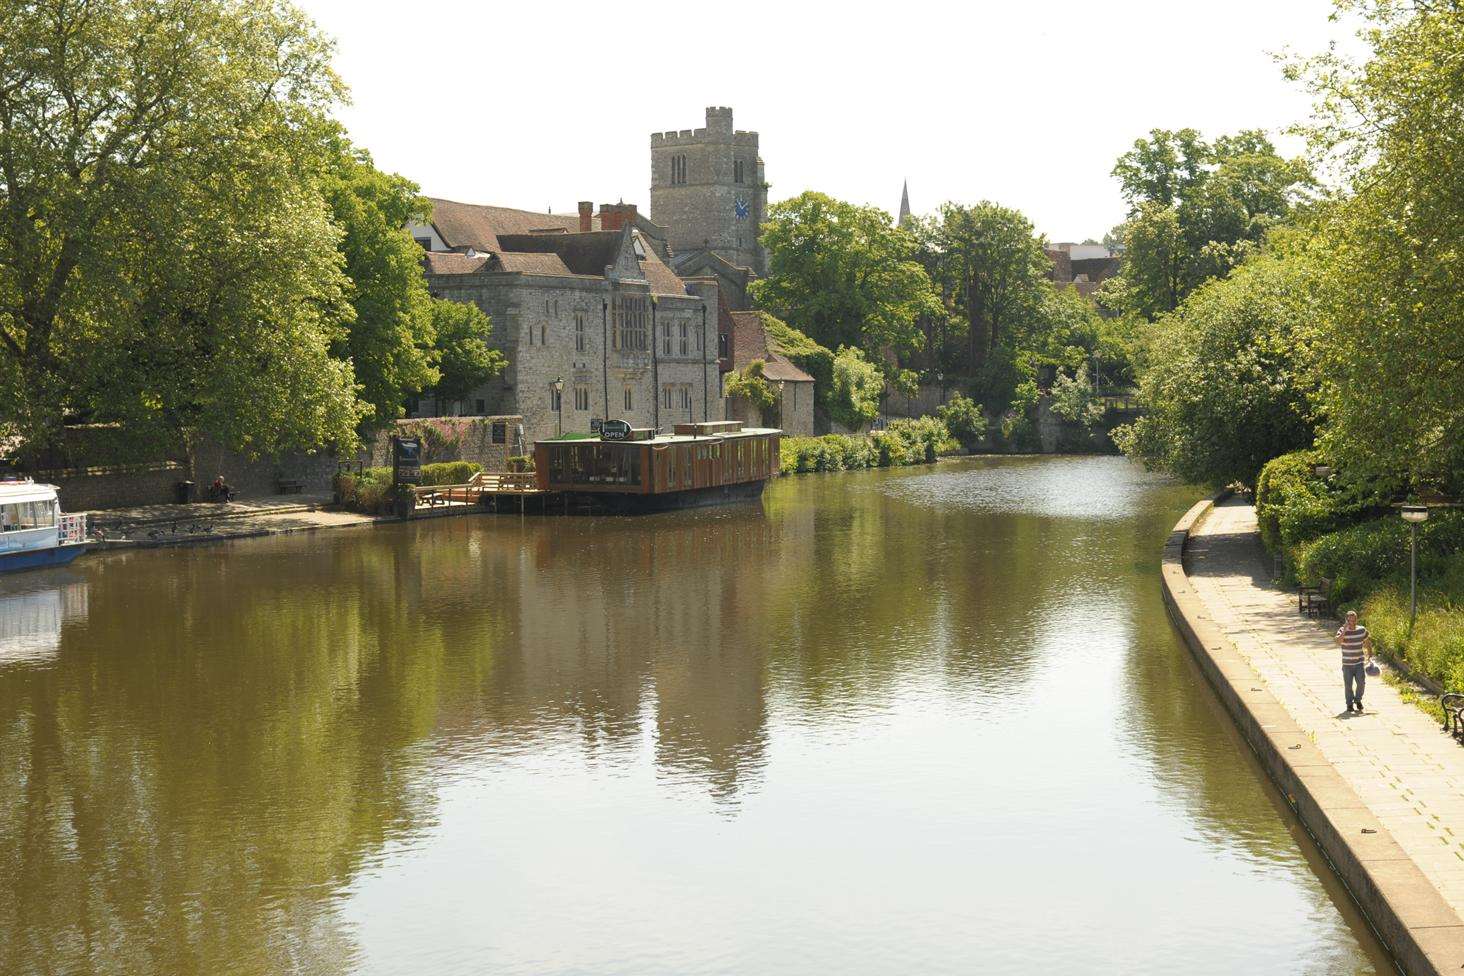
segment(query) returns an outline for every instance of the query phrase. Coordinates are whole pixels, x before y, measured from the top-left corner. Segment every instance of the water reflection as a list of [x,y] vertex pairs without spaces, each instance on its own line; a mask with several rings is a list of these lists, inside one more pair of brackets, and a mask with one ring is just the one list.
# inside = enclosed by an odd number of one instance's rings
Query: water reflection
[[58,569],[16,577],[11,585],[0,591],[0,668],[16,665],[38,665],[53,662],[59,651],[62,630],[65,624],[85,620],[87,613],[87,583],[67,570]]
[[[1370,971],[1370,954],[1305,861],[1236,741],[1226,738],[1164,619],[1154,576],[1156,545],[1190,495],[1111,459],[1023,460],[780,482],[759,505],[641,519],[456,519],[351,533],[112,557],[78,569],[82,614],[35,610],[54,643],[45,667],[0,668],[0,874],[0,972],[469,972],[964,971],[978,954],[989,971],[1302,971],[1316,958],[1335,971]],[[1264,939],[1235,929],[1265,921]]]

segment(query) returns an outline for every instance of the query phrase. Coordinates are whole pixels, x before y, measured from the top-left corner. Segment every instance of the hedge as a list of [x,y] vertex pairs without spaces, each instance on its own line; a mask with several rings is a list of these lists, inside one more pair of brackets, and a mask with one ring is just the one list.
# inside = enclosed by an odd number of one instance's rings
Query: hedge
[[954,452],[959,447],[944,422],[934,416],[915,419],[898,419],[891,421],[886,429],[866,435],[825,435],[821,437],[784,437],[780,443],[780,472],[784,474],[837,471],[931,463],[940,455]]

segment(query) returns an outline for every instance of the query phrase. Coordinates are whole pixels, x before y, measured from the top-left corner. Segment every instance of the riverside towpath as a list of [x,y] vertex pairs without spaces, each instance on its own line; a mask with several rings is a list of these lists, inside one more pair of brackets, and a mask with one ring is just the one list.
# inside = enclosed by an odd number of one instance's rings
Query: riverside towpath
[[[1364,715],[1345,713],[1339,648],[1333,642],[1336,622],[1310,620],[1298,614],[1294,595],[1272,584],[1252,505],[1234,496],[1216,505],[1189,533],[1183,552],[1186,578],[1198,606],[1188,612],[1208,620],[1226,636],[1262,686],[1235,689],[1258,728],[1294,726],[1316,749],[1282,758],[1307,769],[1294,770],[1315,801],[1297,809],[1316,836],[1353,893],[1409,972],[1458,971],[1464,962],[1464,748],[1447,736],[1430,716],[1404,701],[1393,687],[1375,676],[1367,684]],[[1430,958],[1425,961],[1399,943],[1413,943]],[[1187,614],[1183,600],[1176,600],[1178,614]]]

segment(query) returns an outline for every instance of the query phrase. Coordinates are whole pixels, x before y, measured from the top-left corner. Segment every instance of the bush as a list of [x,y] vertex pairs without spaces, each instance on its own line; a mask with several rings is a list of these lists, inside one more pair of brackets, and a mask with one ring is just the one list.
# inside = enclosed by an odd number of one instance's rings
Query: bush
[[832,434],[819,437],[784,437],[780,443],[780,472],[786,474],[851,470],[935,462],[938,455],[954,451],[957,445],[943,421],[932,416],[915,419],[899,419],[891,422],[888,429],[865,436]]
[[[463,461],[452,461],[423,465],[421,469],[421,485],[458,485],[467,483],[474,475],[482,471],[482,465],[475,462]],[[390,482],[390,470],[386,468],[387,474],[385,480]]]
[[966,450],[974,450],[985,437],[988,429],[987,419],[973,400],[957,392],[950,401],[937,409],[937,415],[946,425],[950,434]]
[[[1411,550],[1409,526],[1393,513],[1322,536],[1293,549],[1298,577],[1303,582],[1314,585],[1322,578],[1333,579],[1338,600],[1356,600],[1385,585],[1407,585]],[[1438,511],[1418,528],[1418,575],[1425,582],[1464,593],[1464,510]]]
[[1431,602],[1420,606],[1412,637],[1408,636],[1409,600],[1407,588],[1390,586],[1379,589],[1361,603],[1360,615],[1379,649],[1406,660],[1411,668],[1433,678],[1452,691],[1464,691],[1464,606]]
[[1289,549],[1307,541],[1386,511],[1385,495],[1377,489],[1363,489],[1335,480],[1323,480],[1312,473],[1313,466],[1321,462],[1320,456],[1313,451],[1297,451],[1272,459],[1261,470],[1256,483],[1255,506],[1262,542],[1273,551],[1282,548]]

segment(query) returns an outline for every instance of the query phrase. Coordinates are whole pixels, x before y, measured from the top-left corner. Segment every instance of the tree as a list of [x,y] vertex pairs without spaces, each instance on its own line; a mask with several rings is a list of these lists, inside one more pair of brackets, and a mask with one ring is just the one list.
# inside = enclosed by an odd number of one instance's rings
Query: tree
[[1190,482],[1216,484],[1239,482],[1253,486],[1261,467],[1272,458],[1312,443],[1314,389],[1308,379],[1309,357],[1303,341],[1304,329],[1317,313],[1315,273],[1301,253],[1272,252],[1256,256],[1223,279],[1213,280],[1190,295],[1174,313],[1160,317],[1143,358],[1139,396],[1146,414],[1114,435],[1123,451],[1152,467],[1167,470]]
[[1292,67],[1293,74],[1307,77],[1318,100],[1318,117],[1310,132],[1315,150],[1348,172],[1351,194],[1328,214],[1317,247],[1328,260],[1323,314],[1308,331],[1317,350],[1316,374],[1325,416],[1320,446],[1351,478],[1403,476],[1415,483],[1464,492],[1464,291],[1459,285],[1464,244],[1464,62],[1464,11],[1458,4],[1400,0],[1346,0],[1338,9],[1359,12],[1367,22],[1361,36],[1373,47],[1370,60],[1357,66],[1332,53]]
[[405,398],[439,383],[433,304],[421,267],[421,249],[405,230],[408,221],[430,217],[430,203],[419,195],[416,185],[401,177],[376,170],[368,153],[350,145],[340,133],[333,133],[325,146],[327,163],[320,185],[335,222],[343,231],[339,247],[345,259],[344,270],[352,282],[351,299],[354,314],[347,333],[333,346],[335,356],[352,361],[360,398],[372,409],[367,422],[378,427],[400,416]]
[[954,312],[964,322],[971,370],[979,373],[1012,331],[1031,320],[1047,289],[1051,266],[1033,226],[1020,212],[987,201],[970,207],[949,203],[942,206],[935,244],[941,256],[937,276]]
[[879,404],[884,382],[879,368],[866,360],[861,350],[855,347],[840,347],[834,359],[832,389],[830,405],[833,420],[851,430],[858,430],[868,426],[879,416]]
[[1186,295],[1210,279],[1223,276],[1257,249],[1271,228],[1286,220],[1314,184],[1304,161],[1283,159],[1262,132],[1251,130],[1205,142],[1194,129],[1155,130],[1118,159],[1113,171],[1130,206],[1129,218],[1114,234],[1125,252],[1122,272],[1105,285],[1103,301],[1111,307],[1152,318],[1175,309]]
[[352,443],[359,415],[349,366],[328,356],[350,314],[336,245],[338,237],[314,190],[323,113],[342,91],[328,65],[329,47],[305,17],[289,6],[257,0],[99,0],[86,4],[0,3],[0,312],[0,414],[36,445],[54,437],[67,413],[109,419],[119,416],[157,426],[196,424],[236,446],[253,449]]
[[768,277],[751,285],[756,304],[829,349],[847,345],[861,349],[872,359],[881,359],[886,351],[902,352],[918,348],[922,339],[917,319],[940,309],[934,289],[924,269],[914,259],[916,243],[912,235],[892,226],[889,216],[876,208],[860,207],[811,191],[770,207],[761,240],[768,253]]
[[955,393],[948,402],[937,409],[937,415],[946,425],[951,435],[967,450],[974,450],[986,435],[988,428],[987,419],[973,400],[959,393]]
[[439,377],[435,390],[437,397],[446,400],[461,400],[501,372],[507,363],[502,353],[489,345],[492,325],[489,317],[476,305],[444,299],[432,299],[431,304]]

